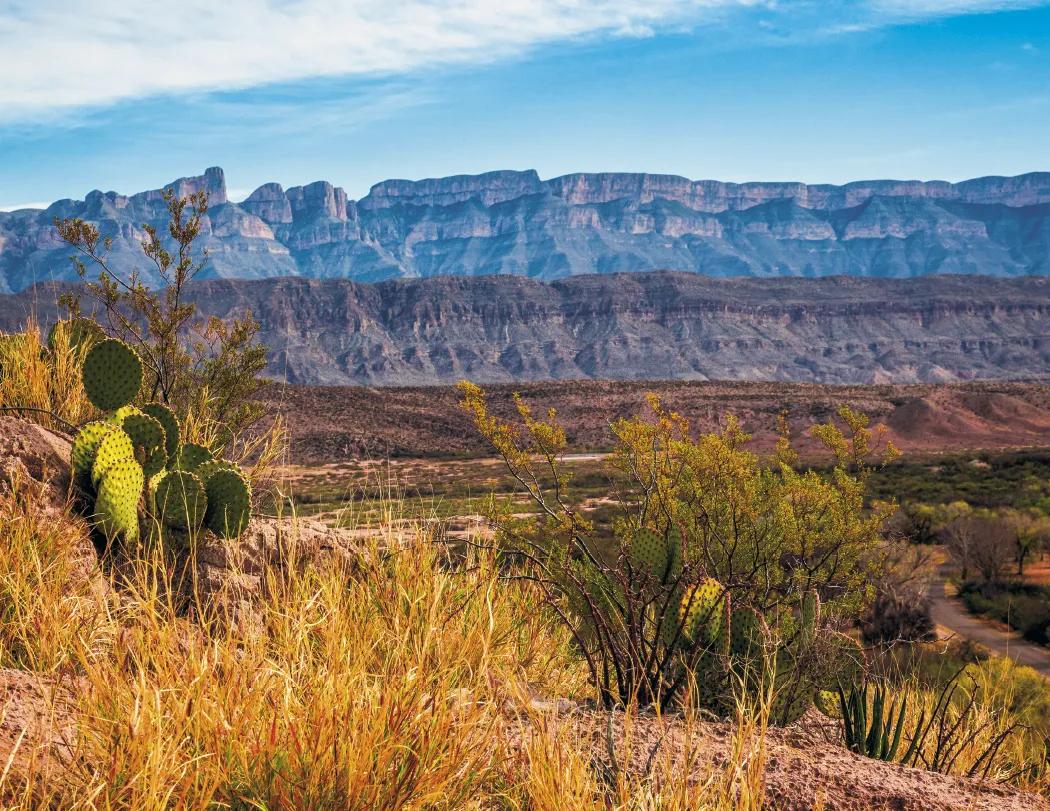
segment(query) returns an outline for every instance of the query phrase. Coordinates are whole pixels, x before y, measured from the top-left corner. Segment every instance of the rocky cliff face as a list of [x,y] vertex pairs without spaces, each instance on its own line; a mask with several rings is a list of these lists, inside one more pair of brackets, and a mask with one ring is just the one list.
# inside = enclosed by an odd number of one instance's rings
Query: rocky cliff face
[[[813,279],[715,280],[688,273],[653,272],[579,277],[548,283],[517,277],[442,278],[362,284],[341,280],[280,279],[254,282],[219,280],[196,283],[191,294],[203,313],[223,317],[250,309],[261,323],[263,340],[270,348],[269,375],[292,383],[402,385],[447,383],[466,378],[481,382],[581,379],[756,380],[837,383],[936,382],[956,380],[1045,378],[1050,372],[1050,278],[995,279],[984,277],[934,276],[911,280],[835,278]],[[53,318],[53,290],[39,289],[0,298],[0,330],[16,329],[30,311]]]
[[[211,203],[202,240],[210,255],[206,277],[255,279],[290,276],[368,281],[448,275],[504,274],[551,280],[580,274],[673,269],[713,276],[852,276],[913,277],[939,273],[976,273],[1001,276],[1050,273],[1050,173],[984,178],[962,182],[866,181],[837,186],[790,183],[725,183],[646,174],[575,174],[544,181],[533,171],[501,172],[418,181],[389,180],[378,184],[360,201],[349,200],[343,190],[324,181],[286,189],[275,183],[265,184],[239,204],[228,200],[222,169],[211,168],[201,177],[179,179],[170,184],[180,194],[207,189]],[[19,291],[39,281],[73,279],[68,250],[58,242],[51,223],[55,217],[78,216],[95,223],[114,240],[112,264],[121,273],[143,265],[139,247],[142,223],[164,224],[166,218],[160,190],[131,195],[93,191],[83,201],[61,200],[44,209],[0,213],[0,292]]]

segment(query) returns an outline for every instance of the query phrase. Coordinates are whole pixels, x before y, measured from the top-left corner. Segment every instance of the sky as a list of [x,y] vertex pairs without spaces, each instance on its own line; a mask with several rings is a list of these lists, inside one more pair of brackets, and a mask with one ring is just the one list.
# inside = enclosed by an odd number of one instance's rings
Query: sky
[[265,181],[291,186],[326,178],[357,199],[384,178],[422,178],[505,169],[535,169],[545,178],[576,171],[638,171],[735,181],[759,180],[837,183],[870,178],[947,179],[1050,170],[1050,0],[1006,0],[306,0],[185,0],[167,4],[106,0],[0,0],[0,209],[39,205],[99,188],[131,194],[216,165],[224,167],[231,198],[241,199]]

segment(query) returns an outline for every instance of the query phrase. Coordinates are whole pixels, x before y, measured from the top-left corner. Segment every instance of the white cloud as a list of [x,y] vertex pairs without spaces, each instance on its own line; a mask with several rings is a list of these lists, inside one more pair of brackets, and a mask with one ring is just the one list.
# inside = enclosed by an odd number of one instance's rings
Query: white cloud
[[902,19],[919,19],[963,14],[999,12],[1037,7],[1045,4],[1045,0],[871,0],[870,5],[873,13],[890,15]]
[[0,206],[0,213],[4,213],[16,211],[23,209],[43,209],[48,207],[51,203],[43,202],[27,202],[29,203],[24,203]]
[[363,77],[407,75],[441,65],[490,61],[518,54],[540,45],[595,36],[644,36],[724,18],[736,9],[757,8],[763,14],[745,20],[758,27],[766,16],[808,29],[814,14],[824,15],[822,30],[844,32],[942,16],[1043,5],[1047,0],[836,0],[814,5],[812,0],[182,0],[166,3],[142,0],[0,0],[0,121],[44,120],[77,108],[99,108],[119,101],[161,94],[226,90],[323,77]]
[[499,59],[541,44],[595,35],[648,36],[656,26],[675,24],[738,7],[762,4],[762,0],[260,0],[183,0],[177,3],[131,2],[124,0],[12,0],[0,6],[0,118],[34,117],[58,109],[100,105],[160,93],[230,89],[320,77],[402,74],[438,65]]

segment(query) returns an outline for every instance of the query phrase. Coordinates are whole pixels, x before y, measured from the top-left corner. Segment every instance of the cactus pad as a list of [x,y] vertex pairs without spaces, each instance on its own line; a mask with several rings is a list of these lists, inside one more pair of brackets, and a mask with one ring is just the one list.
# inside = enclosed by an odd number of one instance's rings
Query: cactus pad
[[107,422],[97,421],[85,424],[77,434],[72,445],[71,460],[74,478],[77,485],[85,490],[91,486],[91,475],[97,452],[102,441],[109,434],[120,430]]
[[815,590],[809,590],[803,596],[801,604],[801,632],[806,640],[812,640],[816,628],[819,624],[820,618],[820,600]]
[[178,452],[180,441],[180,428],[175,413],[168,406],[161,403],[150,403],[143,406],[142,411],[159,422],[165,433],[165,452],[169,460],[173,460]]
[[714,645],[722,630],[724,609],[724,590],[722,584],[709,577],[684,592],[679,613],[683,636],[692,644],[709,646]]
[[156,486],[155,499],[157,514],[167,526],[190,532],[196,531],[201,526],[206,512],[207,502],[204,486],[199,478],[192,473],[181,471],[171,471]]
[[754,668],[761,665],[761,658],[770,639],[770,632],[762,615],[751,607],[742,607],[733,610],[730,625],[730,648],[732,657],[746,667]]
[[85,358],[82,373],[84,387],[90,402],[101,410],[108,411],[117,409],[130,403],[138,393],[142,380],[142,367],[140,359],[131,347],[118,339],[107,339],[91,347]]
[[98,487],[108,468],[119,461],[135,459],[133,443],[130,438],[123,430],[115,429],[104,437],[100,443],[96,452],[91,475],[92,484]]
[[240,468],[235,464],[226,460],[218,459],[214,459],[209,461],[204,462],[196,467],[193,471],[201,480],[205,485],[215,472],[222,470],[232,471],[241,475],[244,475]]
[[202,464],[206,462],[212,461],[213,457],[211,451],[205,447],[194,443],[185,443],[180,447],[173,467],[183,470],[190,471],[194,471]]
[[95,505],[95,524],[110,542],[118,536],[129,542],[137,540],[139,536],[138,507],[144,480],[144,476],[141,466],[132,459],[122,458],[109,465],[100,483]]
[[671,528],[668,533],[666,542],[668,555],[668,567],[664,583],[674,584],[682,577],[683,571],[684,550],[683,541],[681,535],[677,529]]
[[71,319],[58,321],[50,328],[47,338],[47,348],[54,352],[58,346],[60,330],[65,330],[69,347],[74,351],[88,348],[101,341],[107,339],[104,330],[93,320],[83,317],[75,317]]
[[166,436],[164,429],[157,420],[142,412],[132,413],[125,417],[121,426],[131,439],[135,450],[136,459],[142,464],[146,476],[151,477],[163,469],[166,458],[165,444]]
[[635,533],[628,550],[628,557],[631,563],[637,570],[645,572],[662,582],[668,566],[668,551],[664,537],[651,529],[643,528]]
[[205,521],[208,528],[221,537],[237,537],[247,525],[250,517],[251,495],[250,487],[246,479],[236,471],[224,469],[213,471],[206,484],[207,506]]

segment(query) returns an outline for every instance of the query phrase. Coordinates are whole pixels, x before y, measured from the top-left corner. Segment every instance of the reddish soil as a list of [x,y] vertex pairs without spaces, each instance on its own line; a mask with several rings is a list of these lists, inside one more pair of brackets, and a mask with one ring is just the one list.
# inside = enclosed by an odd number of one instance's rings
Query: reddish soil
[[[840,405],[850,405],[887,426],[887,437],[905,451],[922,452],[1041,447],[1050,447],[1050,384],[984,383],[933,385],[830,386],[810,384],[770,383],[627,382],[575,381],[486,387],[493,410],[504,417],[513,414],[512,394],[517,390],[539,414],[555,407],[574,451],[605,449],[611,444],[610,422],[645,410],[645,393],[656,392],[668,407],[685,415],[697,430],[715,430],[727,414],[735,414],[755,437],[756,448],[772,447],[777,414],[786,411],[793,430],[800,433],[815,422],[828,420]],[[342,461],[350,458],[482,456],[490,452],[458,405],[460,396],[454,387],[379,388],[274,386],[267,391],[268,402],[287,416],[293,440],[292,463],[308,465]],[[818,443],[803,437],[802,450],[816,450]]]

